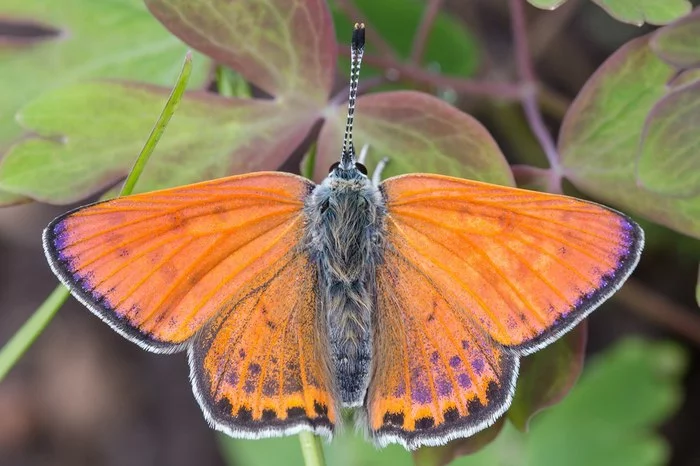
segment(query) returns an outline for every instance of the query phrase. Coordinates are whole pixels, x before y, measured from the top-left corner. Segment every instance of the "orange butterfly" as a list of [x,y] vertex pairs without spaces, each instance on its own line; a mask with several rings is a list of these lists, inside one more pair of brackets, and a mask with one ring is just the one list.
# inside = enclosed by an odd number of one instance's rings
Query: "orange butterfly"
[[643,231],[629,218],[603,206],[571,198],[428,174],[401,175],[378,184],[380,168],[371,181],[364,166],[355,157],[351,129],[365,34],[361,25],[354,30],[348,123],[341,158],[320,186],[298,176],[276,172],[254,173],[101,202],[72,211],[54,220],[44,232],[44,246],[53,271],[81,302],[125,337],[152,352],[169,353],[187,350],[194,393],[209,423],[234,437],[255,438],[284,435],[306,430],[331,437],[342,407],[357,407],[376,444],[399,443],[410,449],[468,436],[492,424],[511,404],[520,357],[542,348],[567,332],[620,287],[637,263],[643,244]]

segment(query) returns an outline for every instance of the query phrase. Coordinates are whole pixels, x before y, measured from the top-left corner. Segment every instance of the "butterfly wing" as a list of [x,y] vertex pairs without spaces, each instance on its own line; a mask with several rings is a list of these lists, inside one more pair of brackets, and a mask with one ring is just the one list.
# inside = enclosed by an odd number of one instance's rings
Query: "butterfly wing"
[[442,176],[421,174],[400,176],[387,180],[382,187],[387,203],[387,228],[391,245],[407,260],[426,273],[453,306],[470,314],[494,340],[523,354],[528,354],[546,345],[571,328],[614,292],[631,273],[638,261],[643,245],[643,232],[639,226],[623,214],[597,204],[563,196],[511,188]]
[[377,305],[372,376],[365,407],[371,434],[376,443],[382,446],[392,443],[399,443],[410,449],[425,445],[440,445],[453,438],[469,436],[491,424],[507,409],[513,394],[519,361],[518,356],[494,342],[485,331],[462,310],[452,307],[429,277],[390,246],[385,252],[384,260],[377,273]]
[[547,345],[574,326],[616,290],[636,266],[643,244],[643,232],[633,221],[619,213],[596,204],[566,197],[435,175],[416,174],[390,178],[380,186],[387,204],[385,261],[378,269],[377,317],[394,316],[379,326],[375,336],[375,371],[366,405],[371,431],[379,443],[399,442],[411,447],[443,443],[451,438],[467,436],[491,424],[509,406],[520,357]]
[[114,199],[80,208],[55,219],[44,232],[44,248],[51,267],[60,279],[80,301],[124,336],[150,351],[171,352],[183,349],[187,341],[219,310],[231,307],[257,276],[277,263],[297,245],[301,237],[303,200],[314,186],[302,177],[280,173],[257,173],[249,175],[235,176],[177,188]]
[[328,356],[321,351],[329,345],[322,339],[327,335],[317,312],[315,265],[311,264],[306,255],[292,252],[281,259],[278,267],[259,277],[249,293],[230,310],[218,314],[198,333],[189,349],[189,357],[195,393],[211,424],[235,437],[254,438],[293,434],[303,429],[327,436],[331,435],[337,412],[329,368]]

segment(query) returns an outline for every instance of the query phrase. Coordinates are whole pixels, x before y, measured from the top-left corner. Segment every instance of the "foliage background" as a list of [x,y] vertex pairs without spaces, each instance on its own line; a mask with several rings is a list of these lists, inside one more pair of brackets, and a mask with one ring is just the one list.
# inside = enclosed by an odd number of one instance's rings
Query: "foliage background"
[[[564,402],[533,419],[527,437],[508,424],[494,442],[475,456],[461,458],[454,464],[572,464],[659,464],[692,465],[700,461],[695,422],[700,416],[700,319],[693,294],[700,251],[699,242],[645,220],[649,244],[634,280],[590,318],[587,352],[591,357],[580,383]],[[159,357],[146,353],[117,336],[75,302],[69,302],[22,361],[0,386],[0,464],[145,464],[301,464],[297,438],[246,443],[218,438],[206,427],[187,382],[187,367],[182,357]],[[24,111],[24,122],[50,138],[57,120],[94,145],[78,147],[81,152],[107,157],[111,147],[136,154],[162,102],[141,100],[140,121],[89,137],[109,125],[114,108],[106,108],[102,119],[81,118],[70,95],[84,95],[94,85],[89,78],[127,78],[170,87],[187,48],[155,21],[138,0],[125,2],[133,11],[116,2],[73,2],[49,8],[39,1],[5,0],[0,5],[0,103],[5,110],[33,101]],[[539,100],[549,129],[556,134],[566,108],[598,66],[625,43],[654,29],[623,24],[591,2],[572,0],[553,12],[526,8],[529,39],[537,76],[547,87]],[[517,74],[506,1],[445,1],[425,53],[425,67],[459,79],[479,76],[489,82],[502,82]],[[67,208],[31,203],[0,209],[0,342],[7,341],[56,284],[40,251],[40,231],[50,219]],[[511,163],[546,167],[546,155],[532,134],[518,102],[498,98],[498,93],[461,92],[449,85],[434,87],[416,78],[381,84],[380,89],[414,88],[432,93],[477,117],[488,128]],[[400,58],[411,56],[413,35],[423,13],[423,2],[385,1],[357,0],[337,3],[333,11],[342,48],[350,23],[337,4],[355,6]],[[197,108],[186,107],[179,136],[194,140],[188,151],[161,160],[161,171],[192,153],[213,154],[228,144],[237,144],[245,130],[227,127],[225,113],[211,132],[196,123]],[[327,448],[329,464],[411,464],[411,456],[397,447],[380,452],[351,436],[345,436]],[[665,150],[655,150],[648,155],[651,175],[675,169],[678,183],[664,184],[665,177],[650,178],[657,190],[682,198],[698,186],[692,169],[680,170],[653,158]],[[71,43],[69,34],[54,41],[55,48],[45,49],[41,68],[28,58],[37,35],[44,33],[36,24],[57,21],[68,31],[79,31],[85,43]],[[0,203],[25,200],[1,187],[13,184],[2,173],[9,165],[7,142],[23,136],[11,124],[15,110],[0,113],[0,146],[7,157],[0,171]],[[89,194],[68,190],[54,192],[57,176],[78,176],[49,170],[33,186],[36,200],[74,202]],[[212,66],[204,55],[196,54],[191,89],[211,88]],[[220,167],[185,163],[197,173],[179,172],[169,182],[187,182],[192,176],[216,175]],[[536,170],[515,171],[520,185],[544,186],[550,181]],[[416,456],[422,464],[440,464],[455,451],[425,451]],[[295,115],[284,108],[270,119],[267,131],[290,124]],[[377,85],[382,62],[368,60],[362,80]],[[57,95],[73,106],[65,113],[62,101],[33,100],[51,89],[70,89]],[[341,68],[333,87],[342,97],[346,79],[344,55],[341,50]],[[415,167],[408,153],[394,157],[394,170]],[[4,20],[3,8],[13,9],[23,7],[23,22]],[[297,172],[304,151],[297,151],[282,167]],[[118,174],[93,181],[92,191],[107,188]],[[668,11],[655,11],[651,23],[669,22]],[[651,71],[647,66],[626,79],[645,80]],[[672,137],[662,131],[654,147],[663,149]],[[604,146],[584,148],[592,157],[607,153]],[[51,72],[57,62],[68,64],[66,73]],[[32,141],[12,148],[13,152],[31,148]],[[524,423],[523,417],[510,413],[515,426]],[[90,102],[105,96],[97,86]],[[619,132],[625,117],[609,124]],[[315,169],[323,173],[328,161],[320,160]],[[560,2],[540,0],[540,6],[551,7]],[[602,181],[601,199],[612,182]],[[693,113],[683,115],[682,122],[692,121]],[[698,148],[691,137],[688,151]],[[692,227],[674,225],[683,232]]]

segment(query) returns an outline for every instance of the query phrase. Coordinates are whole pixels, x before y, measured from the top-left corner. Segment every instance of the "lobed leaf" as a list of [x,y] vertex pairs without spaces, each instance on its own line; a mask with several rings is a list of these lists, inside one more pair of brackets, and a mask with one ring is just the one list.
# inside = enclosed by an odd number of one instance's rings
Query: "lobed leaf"
[[[15,112],[28,101],[45,91],[88,78],[101,78],[132,79],[154,84],[170,85],[180,69],[181,61],[187,49],[185,45],[166,31],[149,13],[139,0],[122,0],[106,2],[97,2],[90,0],[64,0],[60,2],[49,2],[38,0],[3,0],[0,11],[4,21],[20,24],[33,24],[55,33],[38,40],[34,38],[22,40],[17,38],[0,50],[0,116],[0,150],[21,134],[21,129],[14,121]],[[207,79],[209,60],[197,54],[193,61],[193,71],[189,88],[201,87]]]
[[620,21],[640,26],[646,23],[657,25],[662,25],[667,24],[689,13],[692,8],[691,2],[686,0],[592,0],[596,3],[613,17]]
[[[20,115],[20,120],[27,130],[35,132],[39,137],[24,141],[11,149],[0,165],[0,189],[20,194],[51,203],[64,204],[81,200],[114,183],[126,174],[139,151],[168,95],[168,89],[136,84],[94,82],[65,87],[45,95],[25,108]],[[185,184],[230,174],[278,168],[294,148],[300,144],[317,118],[315,113],[278,101],[224,98],[201,92],[186,94],[137,185],[137,191],[145,191]]]
[[562,125],[559,141],[559,150],[565,176],[580,190],[603,201],[638,214],[683,233],[696,237],[700,237],[700,196],[681,198],[668,197],[639,186],[636,180],[635,170],[642,133],[647,116],[658,102],[668,93],[667,83],[675,75],[675,70],[656,56],[648,46],[649,37],[645,36],[631,41],[614,53],[591,77],[568,110]]
[[679,68],[688,68],[700,66],[700,9],[696,9],[694,12],[680,19],[666,27],[660,29],[654,33],[650,41],[650,46],[663,60],[672,65]]
[[[355,122],[355,146],[358,152],[365,143],[369,145],[367,165],[373,168],[382,157],[389,157],[389,162],[383,174],[383,178],[411,172],[439,173],[506,185],[514,185],[512,174],[507,163],[498,146],[486,129],[475,119],[433,96],[415,91],[398,91],[366,95],[358,98]],[[338,107],[328,118],[319,136],[314,178],[319,181],[326,176],[328,167],[340,157],[345,121],[345,108]]]
[[581,373],[583,366],[587,336],[587,325],[584,321],[571,331],[547,347],[521,360],[521,368],[512,405],[508,411],[508,417],[515,427],[522,431],[527,432],[530,421],[540,411],[561,401],[569,392],[573,388]]
[[[692,8],[690,1],[686,0],[592,0],[613,17],[622,22],[629,23],[640,26],[646,23],[657,25],[662,25],[667,24],[687,14]],[[528,0],[529,3],[539,8],[552,10],[557,8],[566,2],[566,0]]]
[[700,80],[673,90],[656,103],[647,117],[643,130],[637,170],[638,179],[642,186],[652,191],[671,196],[692,196],[700,194],[700,130]]
[[276,97],[300,100],[320,106],[324,105],[330,92],[334,75],[337,52],[332,22],[324,0],[145,0],[149,9],[170,31],[191,46],[235,70],[255,86]]
[[[154,84],[169,85],[177,74],[186,47],[155,21],[139,0],[124,0],[105,2],[86,0],[67,0],[59,2],[47,2],[39,0],[4,0],[0,6],[3,22],[37,27],[47,32],[43,37],[8,38],[0,52],[0,154],[22,134],[22,129],[15,121],[15,114],[23,105],[43,92],[87,78],[107,77],[137,80]],[[196,55],[190,88],[200,87],[206,82],[209,59]],[[29,201],[25,196],[0,190],[0,206]]]

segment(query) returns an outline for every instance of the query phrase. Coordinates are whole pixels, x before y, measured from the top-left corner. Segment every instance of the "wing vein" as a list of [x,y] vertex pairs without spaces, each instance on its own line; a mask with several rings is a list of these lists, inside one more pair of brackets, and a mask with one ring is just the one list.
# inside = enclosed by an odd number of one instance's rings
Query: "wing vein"
[[[555,221],[551,219],[541,217],[529,214],[521,210],[519,211],[503,207],[499,207],[500,210],[510,212],[518,216],[520,216],[534,219],[541,223],[547,223],[566,228],[567,230],[574,231],[601,241],[607,241],[607,238],[593,234],[589,231],[576,228],[571,225]],[[433,218],[410,212],[402,211],[401,212],[393,213],[393,216],[404,216],[420,220],[446,230],[452,231],[459,234],[462,230],[445,224],[435,220]]]
[[[237,271],[224,277],[215,288],[207,294],[193,307],[194,309],[188,314],[191,316],[199,312],[201,309],[224,284],[232,280],[239,271]],[[288,234],[296,225],[298,221],[298,217],[291,225],[275,238],[275,241],[271,241],[264,250],[261,248],[259,255],[252,259],[248,260],[248,262],[241,267],[241,270],[245,269],[252,263],[257,260],[266,253],[268,253],[273,247],[279,243],[280,239]],[[287,262],[291,262],[291,259]]]
[[[407,239],[407,235],[402,232],[403,239],[409,244],[414,252],[421,257],[428,261],[451,277],[457,283],[459,283],[461,289],[468,293],[479,306],[501,331],[505,331],[500,322],[492,312],[481,299],[481,298],[468,287],[446,267],[419,251],[417,247]],[[456,252],[439,241],[420,231],[406,224],[406,227],[410,228],[430,240],[434,242],[453,254],[453,256],[483,278],[485,282],[489,284],[504,301],[506,301],[499,289],[494,286],[489,280],[486,280],[482,273],[474,266],[460,258]],[[397,230],[401,231],[402,229],[396,220],[391,218]],[[426,275],[424,271],[421,272]]]
[[[112,308],[116,309],[121,306],[125,300],[132,296],[135,291],[136,291],[163,266],[173,257],[178,254],[193,242],[194,242],[194,239],[189,239],[183,243],[180,247],[175,249],[170,254],[166,255],[164,259],[160,261],[158,265],[154,267],[134,285],[129,289],[126,293]],[[146,317],[150,317],[150,315]]]

